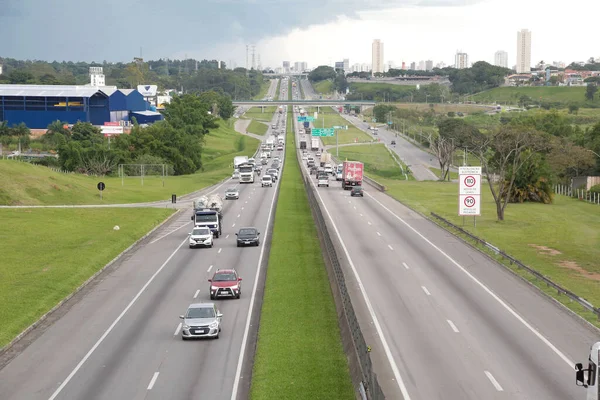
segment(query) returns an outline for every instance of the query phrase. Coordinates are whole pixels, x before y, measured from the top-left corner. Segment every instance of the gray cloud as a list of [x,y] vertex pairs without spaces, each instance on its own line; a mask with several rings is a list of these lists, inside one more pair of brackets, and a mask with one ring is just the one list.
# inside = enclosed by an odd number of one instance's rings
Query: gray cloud
[[331,22],[338,16],[357,17],[359,12],[413,6],[421,7],[463,5],[471,4],[482,0],[328,0],[182,0],[171,2],[160,0],[106,0],[96,3],[78,0],[41,1],[37,0],[0,0],[3,4],[0,14],[0,37],[12,39],[3,41],[4,57],[51,60],[126,61],[139,54],[141,46],[146,58],[160,58],[187,51],[203,54],[207,58],[211,58],[211,51],[223,44],[241,40],[249,44],[270,36],[283,34],[295,28]]

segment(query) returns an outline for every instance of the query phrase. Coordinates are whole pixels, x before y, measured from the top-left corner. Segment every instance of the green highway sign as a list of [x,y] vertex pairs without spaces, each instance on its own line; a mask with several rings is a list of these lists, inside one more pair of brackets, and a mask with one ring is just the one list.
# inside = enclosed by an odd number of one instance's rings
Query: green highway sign
[[348,128],[347,124],[346,126],[333,126],[333,129],[343,130],[347,130]]
[[297,122],[314,122],[314,117],[310,116],[298,116],[297,118]]
[[313,128],[311,132],[312,137],[313,136],[322,136],[320,137],[334,136],[335,132],[336,131],[332,128]]

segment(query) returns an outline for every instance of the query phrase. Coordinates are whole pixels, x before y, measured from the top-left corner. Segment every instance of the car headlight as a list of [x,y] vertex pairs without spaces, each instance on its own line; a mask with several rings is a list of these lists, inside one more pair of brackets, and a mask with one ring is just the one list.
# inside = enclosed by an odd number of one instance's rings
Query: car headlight
[[214,322],[213,322],[208,326],[213,329],[218,327],[218,322],[216,321]]
[[239,286],[238,288],[238,285],[234,285],[236,286],[232,286],[231,289],[234,290],[238,290]]
[[211,286],[211,290],[214,291],[216,291],[218,288],[219,287]]
[[188,330],[190,328],[187,324],[183,324],[182,327],[184,330]]

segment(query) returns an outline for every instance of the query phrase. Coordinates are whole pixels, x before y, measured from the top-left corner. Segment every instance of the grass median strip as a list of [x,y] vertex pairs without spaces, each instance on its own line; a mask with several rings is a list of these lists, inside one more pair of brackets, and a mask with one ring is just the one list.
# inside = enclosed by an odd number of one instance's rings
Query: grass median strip
[[268,127],[269,126],[264,123],[256,121],[257,120],[252,120],[247,128],[248,132],[259,135],[264,135],[268,132]]
[[[170,215],[174,210],[154,208],[105,208],[99,209],[6,209],[0,210],[2,225],[0,232],[0,319],[0,348],[4,347],[17,335],[38,319],[120,253]],[[117,224],[120,230],[112,230]]]
[[254,400],[271,399],[351,399],[355,396],[350,377],[347,359],[342,346],[336,311],[315,227],[297,160],[290,112],[288,116],[285,164],[275,218],[257,346],[254,364],[250,397]]

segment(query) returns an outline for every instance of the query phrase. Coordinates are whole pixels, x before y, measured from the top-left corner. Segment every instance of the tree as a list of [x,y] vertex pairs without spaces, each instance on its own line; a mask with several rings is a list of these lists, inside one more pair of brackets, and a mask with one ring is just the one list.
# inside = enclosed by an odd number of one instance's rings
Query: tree
[[594,83],[588,83],[586,90],[585,96],[587,100],[593,101],[596,93],[598,90],[598,88],[596,84]]
[[195,134],[200,137],[209,132],[209,129],[218,127],[215,116],[208,114],[210,106],[199,97],[191,94],[187,94],[174,97],[170,103],[165,104],[165,108],[162,112],[167,122],[177,129],[182,128],[190,129],[190,132]]
[[311,82],[317,82],[322,81],[327,79],[334,80],[336,77],[336,72],[333,67],[327,66],[320,66],[313,70],[309,73],[308,78]]
[[570,114],[578,114],[579,108],[579,106],[575,104],[570,104],[568,108]]
[[441,173],[440,180],[447,180],[450,176],[449,172],[453,159],[454,154],[457,148],[465,147],[478,137],[482,135],[475,127],[467,123],[462,119],[455,119],[445,118],[438,125],[439,136],[431,141],[430,146],[437,158],[440,166]]
[[528,126],[521,126],[510,124],[497,126],[485,135],[476,135],[472,137],[470,145],[471,151],[479,160],[487,180],[496,205],[497,219],[503,222],[506,208],[509,201],[517,175],[522,167],[537,153],[548,150],[548,142],[542,133]]
[[88,141],[97,143],[101,143],[103,141],[103,137],[100,128],[94,127],[91,123],[83,122],[78,122],[71,128],[71,136],[72,140],[79,141]]
[[551,149],[548,158],[553,171],[564,183],[568,182],[570,178],[578,176],[582,173],[589,170],[594,167],[596,163],[596,159],[593,153],[587,149],[572,143],[570,139],[563,138],[552,140]]

